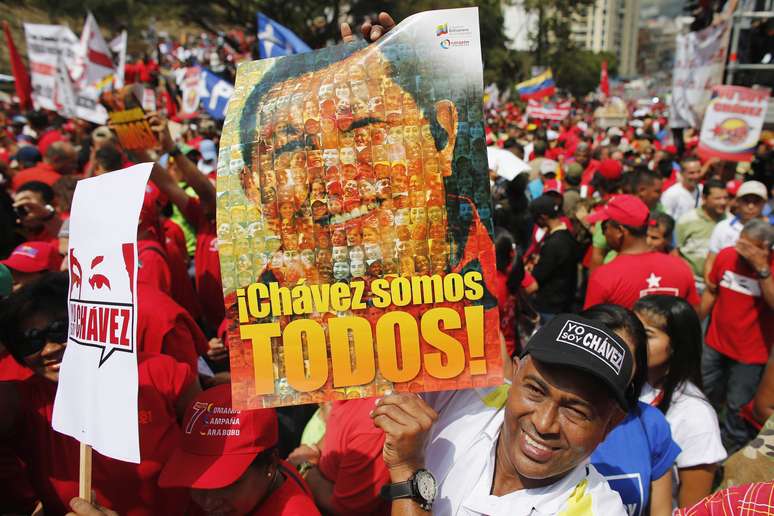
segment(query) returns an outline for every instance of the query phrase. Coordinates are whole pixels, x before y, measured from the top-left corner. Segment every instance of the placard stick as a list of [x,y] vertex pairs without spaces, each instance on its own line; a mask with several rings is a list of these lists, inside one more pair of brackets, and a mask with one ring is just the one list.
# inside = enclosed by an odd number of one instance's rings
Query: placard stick
[[80,445],[80,452],[79,485],[79,497],[93,504],[92,495],[92,446],[81,442]]

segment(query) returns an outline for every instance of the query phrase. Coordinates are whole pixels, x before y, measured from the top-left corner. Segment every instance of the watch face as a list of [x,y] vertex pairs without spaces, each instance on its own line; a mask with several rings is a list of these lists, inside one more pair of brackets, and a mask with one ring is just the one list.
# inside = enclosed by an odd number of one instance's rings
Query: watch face
[[420,470],[416,472],[415,483],[419,495],[425,500],[430,501],[434,500],[436,492],[436,482],[433,476],[429,471],[424,470]]

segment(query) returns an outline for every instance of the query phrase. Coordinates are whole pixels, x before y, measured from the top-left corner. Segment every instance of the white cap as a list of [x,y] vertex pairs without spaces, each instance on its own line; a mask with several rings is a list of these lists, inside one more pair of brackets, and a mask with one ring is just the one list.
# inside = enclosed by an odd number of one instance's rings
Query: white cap
[[747,181],[742,184],[737,192],[736,198],[740,198],[746,195],[754,195],[759,197],[765,200],[768,200],[768,193],[766,188],[764,184],[758,181]]
[[557,139],[559,135],[558,132],[550,129],[546,131],[546,136],[548,141],[552,141]]
[[543,175],[551,173],[556,173],[558,164],[556,161],[549,159],[544,159],[540,164],[540,173]]
[[620,128],[616,127],[612,127],[608,129],[607,134],[610,136],[623,136],[623,133]]

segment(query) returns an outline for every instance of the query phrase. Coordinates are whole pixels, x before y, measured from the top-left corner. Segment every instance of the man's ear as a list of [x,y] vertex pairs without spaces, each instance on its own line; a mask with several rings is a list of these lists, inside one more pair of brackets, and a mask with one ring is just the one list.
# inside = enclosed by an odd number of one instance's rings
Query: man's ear
[[515,380],[518,373],[519,369],[523,362],[522,359],[515,355],[511,360],[511,373],[510,378],[512,383],[515,384]]
[[445,147],[439,151],[442,159],[441,172],[443,176],[451,176],[452,172],[452,162],[456,139],[456,135],[458,127],[458,114],[457,109],[454,103],[446,98],[435,102],[436,120],[448,135],[447,143]]

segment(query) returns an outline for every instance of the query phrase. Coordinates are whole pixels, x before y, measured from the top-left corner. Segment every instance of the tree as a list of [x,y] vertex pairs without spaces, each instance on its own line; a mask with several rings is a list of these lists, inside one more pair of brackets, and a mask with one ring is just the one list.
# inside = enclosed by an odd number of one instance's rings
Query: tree
[[577,98],[582,97],[596,89],[599,84],[602,61],[607,60],[610,75],[615,75],[617,68],[617,60],[615,54],[608,52],[595,53],[588,50],[571,47],[560,51],[556,51],[548,58],[554,73],[558,88],[568,91]]
[[529,13],[537,15],[537,30],[531,35],[535,48],[536,65],[547,66],[549,57],[556,48],[569,49],[573,46],[571,39],[571,26],[573,17],[580,15],[586,11],[588,7],[594,4],[595,0],[523,0],[523,8]]

